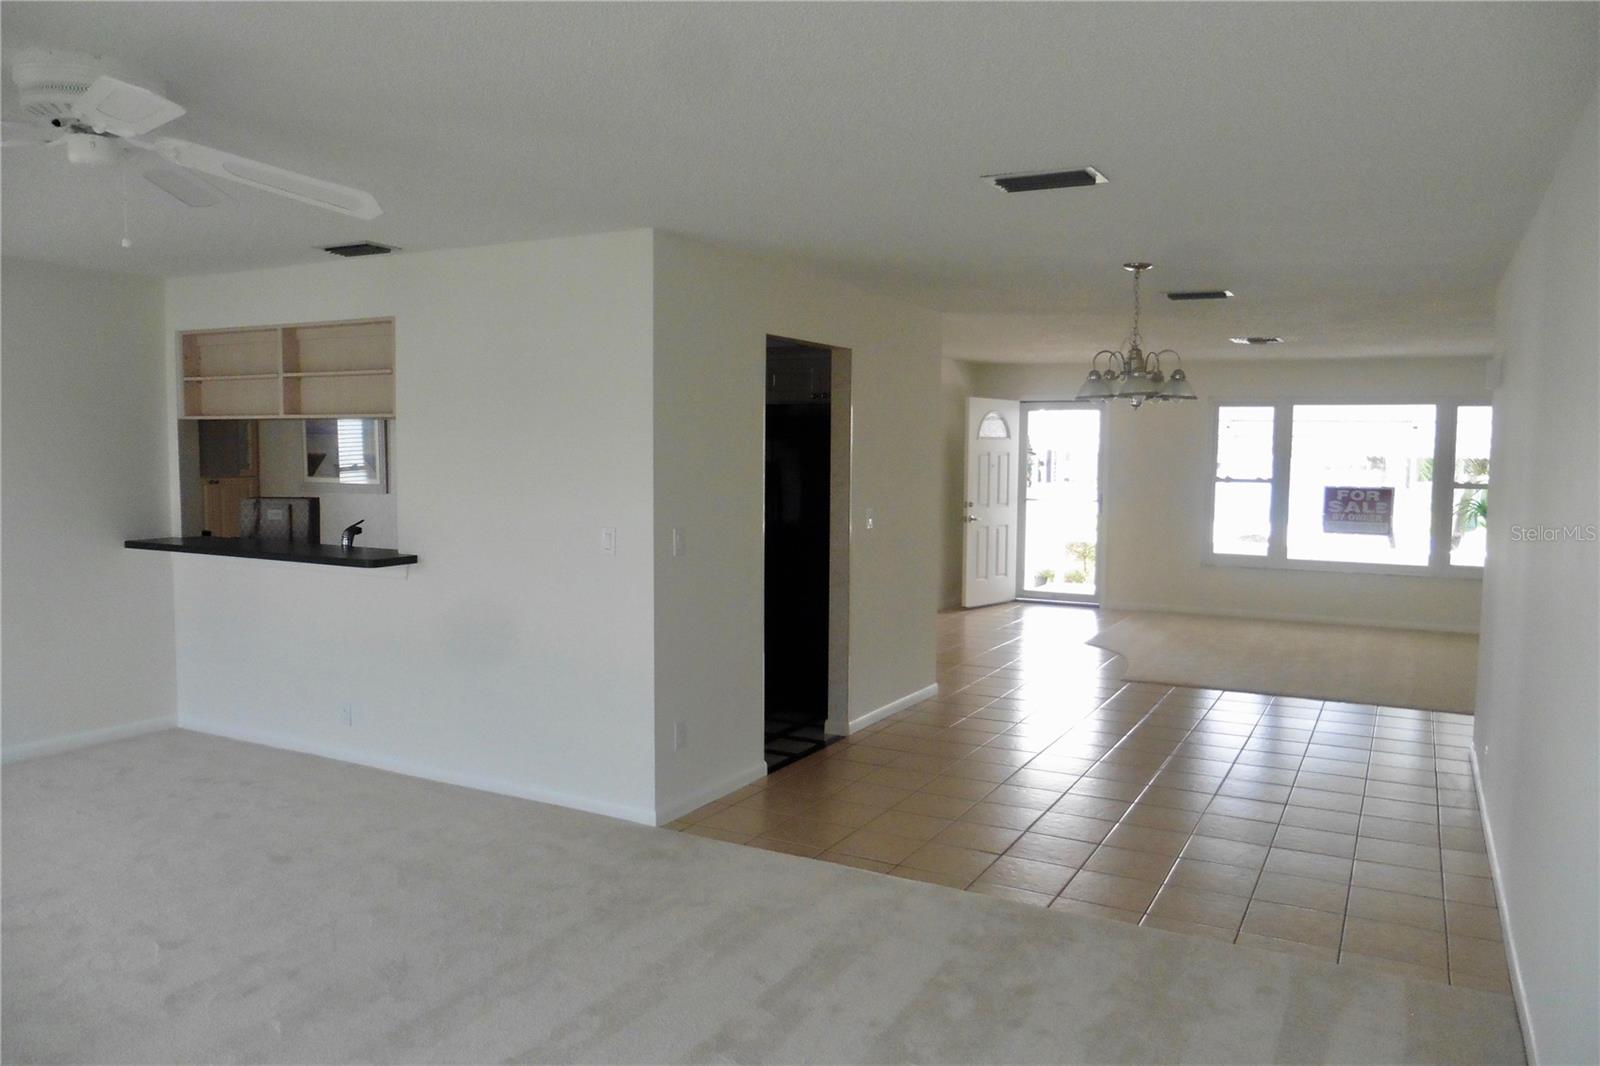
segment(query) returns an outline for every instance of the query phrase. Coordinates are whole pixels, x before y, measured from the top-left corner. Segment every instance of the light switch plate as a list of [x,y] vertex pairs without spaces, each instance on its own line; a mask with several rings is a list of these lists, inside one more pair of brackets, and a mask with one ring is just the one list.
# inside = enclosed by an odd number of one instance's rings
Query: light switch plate
[[608,555],[614,555],[616,551],[616,527],[603,527],[601,531],[600,545],[602,553]]
[[672,542],[671,547],[671,553],[673,557],[682,557],[685,553],[685,544],[684,531],[680,528],[675,527],[671,531]]
[[869,507],[865,509],[864,516],[866,530],[875,530],[876,522],[875,510]]

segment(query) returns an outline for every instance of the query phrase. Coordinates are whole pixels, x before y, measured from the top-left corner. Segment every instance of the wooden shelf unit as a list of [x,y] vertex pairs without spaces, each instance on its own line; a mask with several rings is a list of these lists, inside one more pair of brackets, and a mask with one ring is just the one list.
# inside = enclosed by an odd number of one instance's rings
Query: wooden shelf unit
[[184,419],[248,419],[328,417],[395,417],[394,319],[357,320],[188,332],[180,335]]

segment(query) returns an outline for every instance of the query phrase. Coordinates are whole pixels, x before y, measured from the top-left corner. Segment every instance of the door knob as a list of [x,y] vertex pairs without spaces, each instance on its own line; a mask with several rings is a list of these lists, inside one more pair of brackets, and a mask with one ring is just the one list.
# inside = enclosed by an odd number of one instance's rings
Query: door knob
[[977,516],[971,515],[964,516],[964,521],[968,523],[974,523],[980,520]]

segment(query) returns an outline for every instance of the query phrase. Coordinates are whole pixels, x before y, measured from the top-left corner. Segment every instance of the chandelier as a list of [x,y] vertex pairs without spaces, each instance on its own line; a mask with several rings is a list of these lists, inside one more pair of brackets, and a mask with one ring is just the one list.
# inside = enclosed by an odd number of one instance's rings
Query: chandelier
[[[1143,349],[1140,328],[1140,280],[1144,271],[1152,267],[1151,263],[1129,262],[1123,267],[1134,274],[1134,314],[1132,330],[1124,342],[1124,350],[1103,349],[1095,354],[1089,375],[1075,397],[1081,401],[1103,402],[1115,399],[1128,400],[1134,408],[1140,408],[1146,400],[1159,402],[1193,400],[1196,396],[1181,366],[1174,368],[1169,376],[1164,374],[1161,364],[1164,357],[1173,362],[1179,361],[1178,353],[1170,348],[1148,353]],[[1107,367],[1102,371],[1099,364],[1103,356]]]

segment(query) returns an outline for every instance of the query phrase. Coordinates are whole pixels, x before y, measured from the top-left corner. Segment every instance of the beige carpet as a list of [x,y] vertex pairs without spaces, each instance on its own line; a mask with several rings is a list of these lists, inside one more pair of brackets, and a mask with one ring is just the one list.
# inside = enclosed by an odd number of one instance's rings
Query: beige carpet
[[2,1056],[7,1063],[58,1062],[1521,1062],[1522,1043],[1510,998],[1060,912],[187,732],[171,731],[4,767]]
[[1351,626],[1251,620],[1178,614],[1134,613],[1100,631],[1087,642],[1115,652],[1127,659],[1126,676],[1131,680],[1464,713],[1474,712],[1478,641],[1476,636]]

